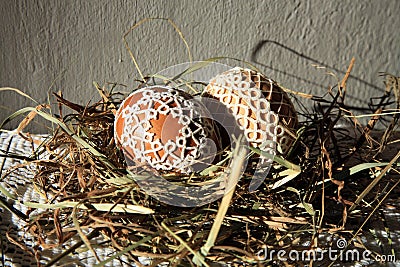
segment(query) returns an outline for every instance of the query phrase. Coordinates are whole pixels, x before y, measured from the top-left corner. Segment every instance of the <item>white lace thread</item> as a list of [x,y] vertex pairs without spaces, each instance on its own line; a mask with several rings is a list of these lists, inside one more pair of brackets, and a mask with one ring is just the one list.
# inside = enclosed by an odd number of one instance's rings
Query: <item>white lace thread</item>
[[[116,116],[116,120],[123,120],[123,130],[121,136],[116,135],[116,138],[120,143],[123,148],[128,148],[125,152],[132,151],[132,158],[140,163],[147,164],[156,169],[165,171],[178,170],[182,173],[188,173],[193,172],[193,165],[202,158],[209,157],[214,149],[210,142],[209,137],[214,135],[213,128],[208,120],[201,119],[207,111],[188,94],[170,87],[152,86],[137,90],[129,96],[121,105],[121,107]],[[177,129],[170,129],[175,126]],[[170,139],[166,140],[168,136]]]

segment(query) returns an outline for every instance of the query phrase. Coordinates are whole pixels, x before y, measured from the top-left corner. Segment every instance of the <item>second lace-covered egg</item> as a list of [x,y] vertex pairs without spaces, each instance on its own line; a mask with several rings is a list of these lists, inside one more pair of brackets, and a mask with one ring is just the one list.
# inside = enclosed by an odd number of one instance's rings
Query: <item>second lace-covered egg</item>
[[211,79],[204,91],[204,95],[216,99],[225,105],[235,119],[238,125],[251,145],[262,149],[275,155],[275,143],[279,144],[284,154],[286,154],[295,140],[294,130],[296,129],[298,121],[296,112],[292,103],[286,93],[276,82],[253,70],[236,67],[218,75]]

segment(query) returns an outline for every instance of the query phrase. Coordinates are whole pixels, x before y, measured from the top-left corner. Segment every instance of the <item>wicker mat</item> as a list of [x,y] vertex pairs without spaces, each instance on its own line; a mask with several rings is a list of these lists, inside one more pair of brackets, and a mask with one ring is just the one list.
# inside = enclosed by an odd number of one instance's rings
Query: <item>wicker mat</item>
[[[34,188],[31,182],[35,171],[35,167],[17,169],[13,170],[13,166],[22,163],[22,160],[12,159],[8,157],[4,157],[5,152],[28,156],[32,151],[31,143],[16,135],[11,132],[0,132],[0,156],[1,176],[0,184],[10,192],[18,196],[20,203],[12,203],[4,194],[0,192],[0,199],[7,202],[16,209],[26,215],[27,207],[22,204],[25,201],[33,201],[40,202],[41,197]],[[35,246],[34,241],[27,231],[28,225],[21,219],[12,212],[0,205],[0,266],[37,266],[32,247]],[[395,196],[383,206],[382,213],[386,221],[386,225],[382,220],[373,221],[369,222],[369,230],[372,226],[376,230],[372,233],[366,233],[362,238],[367,248],[373,251],[379,251],[383,255],[388,255],[395,250],[397,259],[400,259],[399,251],[400,241],[400,200],[398,196]],[[56,266],[92,266],[98,263],[91,252],[85,249],[84,245],[68,256],[57,262]],[[44,265],[52,259],[81,240],[77,238],[69,241],[61,247],[57,245],[54,249],[44,251],[41,256],[40,263]],[[100,246],[96,246],[96,251],[100,259],[105,260],[117,252],[108,246]],[[134,266],[125,255],[106,264],[106,266]],[[400,262],[387,263],[383,266],[400,266]],[[99,236],[97,239],[91,241],[100,245],[103,240]],[[150,263],[143,259],[143,264]],[[36,136],[36,138],[45,138],[42,136]],[[26,244],[22,248],[19,244]]]

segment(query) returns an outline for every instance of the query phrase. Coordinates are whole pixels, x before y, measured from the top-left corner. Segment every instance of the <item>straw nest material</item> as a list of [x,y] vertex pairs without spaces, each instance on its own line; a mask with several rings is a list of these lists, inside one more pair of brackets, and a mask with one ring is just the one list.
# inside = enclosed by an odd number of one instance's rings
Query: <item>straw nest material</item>
[[[113,134],[114,113],[124,97],[119,93],[114,93],[114,89],[98,88],[101,98],[99,102],[85,106],[68,101],[59,94],[54,94],[60,108],[58,115],[52,115],[44,106],[28,109],[32,112],[21,123],[18,133],[26,138],[32,138],[21,130],[33,117],[39,115],[52,122],[55,129],[47,140],[33,145],[37,148],[30,158],[26,158],[27,164],[34,162],[37,170],[32,181],[44,200],[32,205],[24,219],[29,223],[27,228],[37,244],[35,253],[39,254],[53,246],[60,246],[74,236],[80,236],[82,244],[91,249],[96,258],[96,250],[90,240],[98,236],[103,236],[105,241],[101,245],[115,248],[115,259],[124,254],[132,259],[132,263],[140,264],[138,256],[151,258],[153,267],[162,262],[169,262],[173,265],[225,263],[229,262],[233,265],[274,265],[280,262],[277,258],[263,259],[258,256],[261,249],[288,249],[314,250],[332,245],[334,241],[341,238],[349,242],[349,247],[363,247],[361,237],[368,228],[364,223],[369,220],[382,220],[379,210],[386,198],[398,191],[399,153],[388,154],[400,141],[397,133],[400,101],[394,90],[399,90],[398,79],[390,75],[385,75],[386,91],[374,109],[368,125],[361,125],[346,107],[346,76],[341,84],[330,89],[326,98],[311,96],[314,106],[313,111],[303,110],[303,117],[294,148],[285,159],[277,157],[268,177],[259,189],[250,193],[248,189],[252,170],[248,168],[236,187],[217,231],[211,230],[217,222],[216,215],[227,203],[216,201],[207,205],[191,208],[182,208],[165,204],[142,192],[127,168],[123,154],[116,146]],[[187,176],[166,176],[168,180],[190,183]],[[379,124],[388,126],[383,134],[378,134],[373,128]],[[63,116],[61,111],[67,107],[73,113]],[[39,215],[29,216],[35,209],[40,209]],[[208,174],[211,178],[219,174],[217,170]],[[388,106],[396,108],[388,116]],[[49,245],[48,239],[57,240],[56,244]],[[194,181],[205,178],[191,176]],[[226,151],[225,156],[232,155],[232,151]],[[206,247],[210,239],[212,247]],[[108,259],[97,259],[101,263]]]

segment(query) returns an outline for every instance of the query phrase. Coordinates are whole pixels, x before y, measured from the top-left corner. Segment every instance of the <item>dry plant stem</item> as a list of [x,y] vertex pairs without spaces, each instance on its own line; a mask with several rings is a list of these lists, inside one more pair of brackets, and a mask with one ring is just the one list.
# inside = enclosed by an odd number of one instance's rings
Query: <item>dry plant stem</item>
[[379,117],[379,116],[382,112],[382,108],[378,108],[374,113],[374,115],[369,121],[367,125],[364,129],[363,133],[357,142],[355,146],[352,150],[352,153],[348,155],[351,156],[357,151],[359,150],[364,143],[368,138],[370,133],[373,129],[378,121]]
[[[329,153],[326,149],[323,142],[322,147],[322,152],[326,158],[326,162],[328,170],[328,176],[331,181],[338,187],[337,193],[338,201],[343,204],[344,209],[342,214],[343,218],[342,226],[338,230],[344,229],[347,218],[347,209],[342,197],[341,192],[344,187],[344,181],[341,181],[333,179],[333,170],[332,172],[333,165]],[[343,101],[345,96],[346,90],[347,81],[349,77],[355,61],[353,57],[346,72],[346,73],[341,82],[340,87],[341,100]],[[325,187],[323,187],[322,196],[322,211],[320,223],[319,227],[321,227],[322,223],[325,213],[325,197],[324,193],[325,191]],[[332,128],[336,123],[338,119],[332,124]],[[329,130],[332,132],[332,129]]]
[[160,234],[160,232],[159,231],[152,235],[147,236],[131,245],[111,256],[105,260],[93,266],[95,267],[99,267],[104,266],[108,263],[112,261],[114,259],[120,256],[130,252],[132,250],[144,244],[152,239],[156,236]]
[[[239,180],[246,156],[247,155],[246,150],[241,143],[239,139],[237,143],[237,148],[235,149],[231,166],[231,172],[228,179],[227,187],[231,189],[224,195],[221,202],[214,222],[207,239],[206,243],[200,249],[202,256],[206,257],[211,249],[214,245],[226,214],[235,191],[236,185],[238,180]],[[194,263],[199,264],[201,259],[194,257],[193,260]]]
[[[351,60],[351,61],[344,77],[342,80],[340,87],[344,89],[344,92],[345,92],[347,81],[349,77],[355,61],[355,60],[354,56]],[[344,97],[344,93],[343,95],[342,97]]]
[[[21,121],[16,130],[17,133],[26,140],[32,142],[32,138],[28,137],[25,136],[22,132],[31,121],[36,117],[37,113],[36,111],[32,111]],[[47,105],[39,105],[35,108],[38,110],[40,110],[44,108],[49,108],[49,106]]]
[[247,251],[243,250],[233,246],[214,246],[214,249],[217,250],[230,250],[243,254],[250,259],[253,259],[254,261],[258,261],[257,265],[259,266],[263,266],[261,262],[256,259],[254,255],[253,255]]
[[353,205],[350,207],[349,212],[353,211],[359,204],[364,198],[375,186],[385,175],[392,167],[398,160],[400,157],[400,150],[396,155],[382,171],[379,176],[374,179],[364,190],[357,198]]
[[[39,102],[38,102],[34,99],[22,91],[16,88],[10,87],[1,87],[0,89],[0,93],[2,91],[12,91],[17,93],[27,98],[32,101],[36,104],[39,105]],[[0,128],[2,128],[1,126]]]
[[161,221],[161,226],[170,234],[184,246],[188,251],[194,255],[194,259],[198,260],[198,262],[195,262],[195,260],[193,260],[196,264],[200,266],[204,266],[209,267],[209,266],[205,261],[204,257],[202,257],[198,251],[194,251],[189,245],[169,228],[165,223],[165,221],[163,221],[162,223]]
[[180,38],[184,44],[187,50],[188,54],[189,61],[192,62],[192,57],[190,48],[182,32],[177,26],[171,19],[161,18],[146,18],[141,20],[134,25],[124,34],[123,39],[126,48],[137,70],[143,81],[143,82],[147,82],[146,81],[145,77],[140,69],[135,56],[130,48],[127,40],[126,39],[129,34],[135,29],[145,22],[157,20],[166,21],[172,26],[179,35]]
[[13,205],[9,204],[7,200],[1,196],[0,197],[0,206],[8,210],[12,213],[14,214],[19,218],[25,221],[25,222],[28,221],[28,216],[12,206]]
[[74,207],[71,216],[72,214],[72,218],[74,226],[82,240],[87,247],[93,254],[97,261],[100,262],[100,258],[98,257],[97,253],[92,246],[90,242],[88,237],[84,234],[81,228],[76,214],[77,212],[78,205]]
[[95,82],[93,83],[95,87],[102,98],[104,104],[105,103],[109,103],[109,107],[113,114],[116,115],[116,106],[110,100],[109,96],[107,94],[105,89],[101,88],[99,84]]
[[[387,198],[394,189],[400,184],[400,180],[398,180],[388,191],[382,198],[370,213],[367,218],[366,218],[358,229],[352,236],[351,240],[355,239],[360,232],[361,232],[363,228],[373,215]],[[342,249],[339,256],[333,261],[331,263],[328,267],[333,266],[336,261],[340,258],[341,258],[342,254],[345,253],[345,252],[347,248],[350,244],[350,242],[349,242],[346,247]]]
[[[391,75],[387,74],[386,88],[386,92],[389,96],[391,94],[389,93],[393,90],[395,97],[396,105],[396,109],[400,111],[400,77],[395,77]],[[392,118],[390,123],[384,133],[381,139],[381,144],[378,153],[382,153],[386,146],[389,138],[394,130],[397,125],[398,127],[398,122],[400,118],[400,114],[399,113],[395,113]]]
[[[85,243],[81,240],[80,240],[68,249],[62,253],[51,259],[44,267],[48,267],[53,266],[60,260],[64,257],[69,255],[69,254],[74,252],[77,249]],[[99,233],[98,229],[95,229],[87,235],[87,237],[89,240],[97,236]]]

